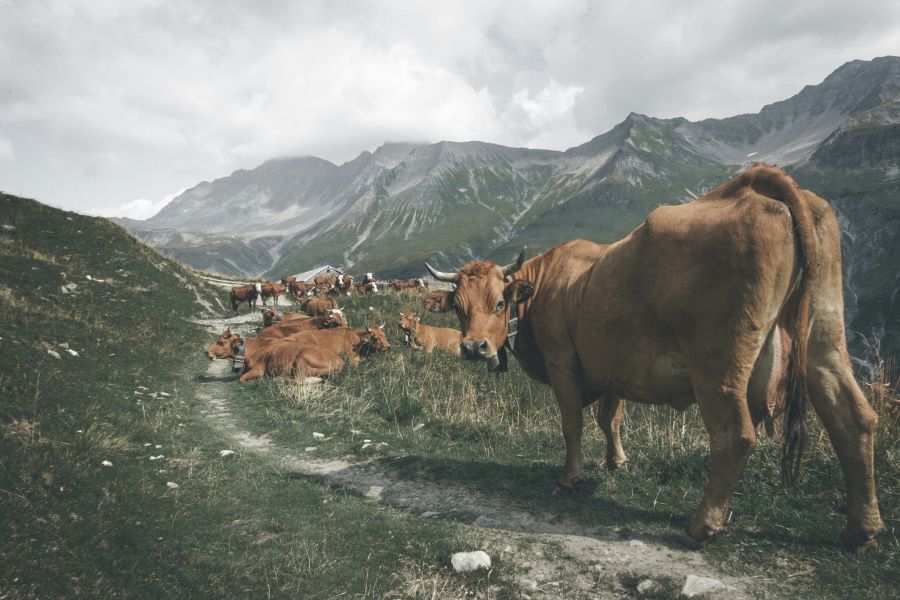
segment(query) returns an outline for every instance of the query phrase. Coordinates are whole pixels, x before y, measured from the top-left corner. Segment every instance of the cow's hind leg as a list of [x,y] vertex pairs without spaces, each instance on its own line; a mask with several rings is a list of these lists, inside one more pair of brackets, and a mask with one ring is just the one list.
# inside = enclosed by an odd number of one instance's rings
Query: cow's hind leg
[[627,458],[622,447],[619,433],[622,420],[623,406],[623,400],[611,394],[598,399],[596,416],[597,422],[606,439],[607,450],[606,455],[606,465],[608,470],[613,470],[627,463]]
[[850,552],[862,552],[875,543],[874,538],[884,527],[878,508],[876,496],[873,459],[874,432],[878,416],[871,407],[853,377],[848,357],[833,345],[827,354],[816,352],[812,343],[814,355],[810,357],[808,380],[810,399],[816,412],[823,423],[836,452],[844,474],[847,490],[847,524],[840,537],[844,545]]

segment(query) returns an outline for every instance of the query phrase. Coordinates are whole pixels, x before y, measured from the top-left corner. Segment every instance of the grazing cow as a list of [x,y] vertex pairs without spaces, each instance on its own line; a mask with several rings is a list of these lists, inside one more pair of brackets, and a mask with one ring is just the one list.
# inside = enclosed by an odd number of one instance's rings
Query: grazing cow
[[330,297],[321,297],[315,296],[308,298],[305,302],[301,302],[301,306],[306,314],[313,316],[321,316],[330,314],[333,310],[338,309],[336,301]]
[[353,278],[348,275],[341,274],[337,276],[337,280],[335,286],[336,290],[340,293],[350,296],[351,290],[353,286]]
[[410,279],[398,279],[392,280],[389,284],[392,289],[397,292],[408,290],[425,290],[424,280],[412,278]]
[[297,281],[291,283],[289,290],[295,301],[297,301],[301,298],[306,295],[311,291],[312,287],[308,283]]
[[424,349],[428,354],[436,349],[448,352],[459,357],[462,340],[462,335],[460,331],[455,329],[424,325],[420,323],[420,316],[418,312],[414,314],[400,313],[399,326],[404,333],[404,342],[411,347],[417,349]]
[[453,294],[452,292],[444,290],[438,290],[428,293],[424,300],[425,309],[431,312],[447,312],[453,308],[452,302]]
[[291,290],[291,284],[296,281],[296,277],[289,275],[283,275],[280,282],[284,285],[287,290]]
[[696,401],[710,438],[709,478],[702,500],[687,529],[688,541],[703,542],[723,530],[728,503],[756,439],[756,426],[786,408],[782,471],[787,482],[795,480],[805,439],[804,407],[807,395],[826,429],[843,469],[847,490],[847,522],[840,539],[849,551],[864,551],[883,528],[876,499],[873,460],[873,438],[877,418],[854,379],[844,333],[839,228],[829,203],[800,187],[780,169],[759,164],[689,204],[656,208],[632,234],[598,254],[595,245],[580,240],[564,243],[524,263],[524,253],[516,263],[503,268],[486,261],[471,261],[456,273],[441,273],[429,267],[436,279],[457,283],[452,302],[462,323],[464,355],[485,359],[491,370],[502,368],[507,347],[511,347],[527,374],[552,386],[560,406],[567,459],[558,490],[572,490],[581,473],[582,405],[601,397],[612,407],[621,398],[683,409]]
[[366,295],[376,293],[378,293],[378,287],[377,283],[373,282],[363,282],[355,284],[355,288],[360,295]]
[[273,298],[273,306],[278,306],[278,297],[284,293],[286,288],[283,284],[267,282],[261,285],[261,289],[260,293],[262,298],[263,306],[266,306],[266,298]]
[[349,328],[340,328],[298,332],[284,338],[251,338],[243,339],[239,337],[231,340],[231,357],[239,356],[243,358],[243,371],[240,379],[241,383],[261,377],[267,374],[275,376],[289,374],[283,369],[285,364],[281,356],[275,362],[267,356],[272,348],[280,348],[282,344],[288,343],[296,347],[298,351],[302,348],[310,348],[329,352],[349,358],[353,364],[358,364],[360,360],[373,352],[387,350],[390,346],[382,328],[378,326],[372,326],[364,330],[357,330]]
[[232,287],[230,295],[231,303],[234,314],[237,315],[238,307],[241,302],[247,302],[250,306],[252,311],[256,309],[256,302],[261,293],[261,287],[259,283]]

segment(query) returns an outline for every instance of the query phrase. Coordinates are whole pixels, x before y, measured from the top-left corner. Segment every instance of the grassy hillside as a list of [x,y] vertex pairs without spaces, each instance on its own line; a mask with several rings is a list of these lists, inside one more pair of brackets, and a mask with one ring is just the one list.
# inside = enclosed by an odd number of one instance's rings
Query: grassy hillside
[[[3,361],[0,377],[0,588],[0,598],[98,598],[297,597],[329,597],[338,589],[359,597],[379,597],[397,584],[398,574],[445,569],[449,554],[465,541],[452,523],[413,520],[285,473],[251,454],[219,457],[225,443],[196,406],[197,377],[210,361],[200,352],[208,334],[191,319],[208,312],[202,300],[221,316],[217,293],[187,271],[137,242],[109,221],[59,211],[28,200],[0,195],[0,339]],[[424,540],[408,547],[397,547],[387,530],[401,539]],[[478,590],[486,576],[455,582]]]

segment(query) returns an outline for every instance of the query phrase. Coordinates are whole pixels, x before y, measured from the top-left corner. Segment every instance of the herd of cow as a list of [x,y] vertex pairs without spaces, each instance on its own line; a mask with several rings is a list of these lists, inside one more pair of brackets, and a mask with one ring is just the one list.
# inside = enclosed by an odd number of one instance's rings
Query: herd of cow
[[[800,187],[782,169],[758,164],[691,203],[657,208],[626,238],[608,246],[582,240],[568,241],[526,261],[523,253],[505,268],[489,261],[471,261],[455,272],[443,272],[425,264],[435,279],[453,284],[453,290],[430,293],[425,302],[428,310],[457,312],[462,330],[431,331],[414,315],[400,315],[408,344],[426,349],[445,348],[466,358],[484,360],[490,371],[505,371],[508,351],[515,355],[525,374],[552,387],[560,410],[567,459],[556,491],[569,494],[581,478],[581,441],[584,406],[597,403],[597,421],[607,440],[607,466],[612,469],[627,462],[619,435],[623,399],[684,409],[695,402],[710,438],[709,479],[700,504],[687,528],[686,542],[695,546],[724,531],[729,502],[762,424],[772,434],[775,418],[784,412],[783,474],[789,483],[796,477],[806,437],[804,409],[809,402],[823,423],[840,462],[847,485],[846,525],[840,539],[853,552],[869,548],[883,527],[876,496],[873,451],[876,416],[854,378],[844,332],[840,237],[835,214],[827,201]],[[353,330],[337,324],[339,312],[302,318],[294,330],[262,331],[254,346],[226,331],[213,346],[230,346],[231,355],[245,357],[243,380],[267,373],[329,373],[343,352],[354,360],[389,346],[380,327]],[[291,353],[259,338],[297,339],[298,354]]]
[[[252,284],[233,287],[231,291],[232,307],[236,314],[238,303],[246,300],[254,310],[256,298],[263,298],[262,329],[258,336],[245,338],[227,329],[206,349],[209,358],[232,359],[241,383],[263,377],[289,377],[305,381],[313,378],[320,380],[341,372],[348,361],[354,365],[371,353],[391,348],[382,326],[374,325],[362,330],[350,328],[343,312],[337,305],[334,295],[350,293],[353,283],[349,276],[318,276],[310,285],[296,281],[292,276],[284,276],[281,283]],[[408,315],[401,314],[399,326],[403,332],[405,345],[430,352],[436,349],[459,355],[462,336],[460,330],[422,325],[419,313]],[[277,306],[277,298],[288,289],[302,312],[277,311],[265,307],[266,299],[273,298],[273,306]],[[427,289],[422,279],[402,279],[389,282],[387,288],[398,291]],[[357,288],[361,293],[376,293],[377,278],[368,272]],[[426,297],[425,305],[434,308],[440,291]]]
[[[261,299],[264,308],[269,298],[277,306],[279,297],[287,293],[302,310],[306,310],[306,304],[317,298],[326,298],[343,295],[350,296],[352,291],[362,295],[379,293],[379,284],[377,276],[367,272],[362,281],[355,284],[351,276],[342,274],[334,275],[319,274],[310,282],[298,281],[295,276],[286,275],[281,278],[281,283],[270,282],[249,284],[232,287],[230,295],[232,309],[235,315],[243,302],[247,302],[251,310],[255,310],[257,301]],[[422,279],[394,279],[381,286],[395,291],[414,290],[424,290],[428,288]]]

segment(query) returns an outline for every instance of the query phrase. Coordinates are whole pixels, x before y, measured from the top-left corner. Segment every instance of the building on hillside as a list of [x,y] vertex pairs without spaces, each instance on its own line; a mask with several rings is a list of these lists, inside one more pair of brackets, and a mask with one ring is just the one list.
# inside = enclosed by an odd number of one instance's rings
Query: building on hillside
[[320,275],[329,276],[346,275],[343,271],[329,265],[324,265],[295,275],[297,281],[308,283],[312,283],[316,276]]

